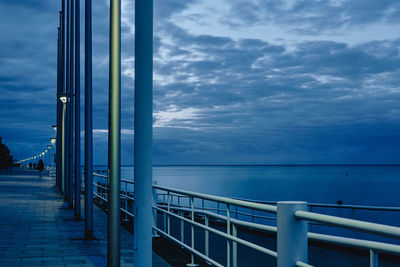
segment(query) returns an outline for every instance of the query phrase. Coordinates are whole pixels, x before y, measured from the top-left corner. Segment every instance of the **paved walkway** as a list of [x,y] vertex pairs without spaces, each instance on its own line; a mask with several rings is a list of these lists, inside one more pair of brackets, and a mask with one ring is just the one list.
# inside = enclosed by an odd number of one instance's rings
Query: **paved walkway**
[[[54,183],[54,178],[44,176],[40,178],[37,172],[22,170],[15,170],[9,174],[0,174],[0,266],[92,266],[106,266],[107,244],[107,232],[106,213],[94,206],[94,234],[97,240],[86,241],[82,239],[84,232],[84,221],[73,221],[73,210],[65,208],[65,203],[59,193],[55,192]],[[121,227],[121,266],[133,266],[133,236]],[[170,266],[154,253],[153,253],[153,266]]]

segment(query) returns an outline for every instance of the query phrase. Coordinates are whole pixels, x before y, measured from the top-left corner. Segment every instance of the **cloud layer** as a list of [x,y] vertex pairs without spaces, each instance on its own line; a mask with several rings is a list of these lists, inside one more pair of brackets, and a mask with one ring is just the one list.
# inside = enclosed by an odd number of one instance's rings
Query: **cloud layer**
[[[154,164],[265,164],[290,163],[398,163],[399,142],[397,137],[399,132],[400,60],[399,50],[400,34],[389,34],[399,22],[400,14],[398,1],[297,1],[224,1],[167,1],[155,1],[154,74]],[[10,2],[2,0],[0,4],[1,26],[0,52],[1,134],[17,158],[40,152],[52,133],[51,126],[55,121],[56,47],[55,40],[59,5],[51,1],[41,1],[41,6],[31,1]],[[107,146],[108,86],[108,1],[97,1],[94,7],[93,49],[95,154],[95,164],[106,164]],[[122,156],[124,164],[133,164],[134,30],[134,1],[124,0],[122,6]],[[371,29],[381,29],[372,36]]]

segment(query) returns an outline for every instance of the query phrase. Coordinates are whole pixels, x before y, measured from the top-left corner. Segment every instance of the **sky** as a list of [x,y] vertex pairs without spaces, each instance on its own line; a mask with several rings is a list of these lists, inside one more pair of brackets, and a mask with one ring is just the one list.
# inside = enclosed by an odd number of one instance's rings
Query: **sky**
[[[296,0],[154,0],[154,65],[153,164],[387,164],[399,164],[400,135],[400,1],[394,0]],[[49,138],[56,135],[51,126],[56,122],[56,44],[60,0],[0,0],[0,135],[16,159],[20,160],[39,153],[49,144]],[[109,0],[93,1],[93,86],[94,164],[107,164]],[[122,0],[122,71],[121,164],[133,164],[134,125],[134,0]],[[81,1],[82,21],[81,70],[84,64],[83,21],[84,1]],[[82,72],[81,110],[84,111],[84,77]],[[81,130],[85,127],[81,113]]]

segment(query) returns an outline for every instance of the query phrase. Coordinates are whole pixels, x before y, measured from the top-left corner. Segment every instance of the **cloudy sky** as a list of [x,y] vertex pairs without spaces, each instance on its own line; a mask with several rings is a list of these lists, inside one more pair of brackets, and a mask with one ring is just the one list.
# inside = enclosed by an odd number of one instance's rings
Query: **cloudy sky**
[[[399,163],[400,135],[400,2],[396,0],[286,0],[155,0],[154,32],[154,145],[153,152],[155,164],[218,164],[387,163]],[[41,152],[54,134],[51,126],[56,120],[56,41],[60,0],[0,0],[0,135],[18,160]],[[108,68],[108,33],[109,7],[108,0],[93,1],[93,42],[94,138],[95,164],[105,164],[107,160]],[[122,164],[133,164],[134,30],[134,0],[122,0]]]

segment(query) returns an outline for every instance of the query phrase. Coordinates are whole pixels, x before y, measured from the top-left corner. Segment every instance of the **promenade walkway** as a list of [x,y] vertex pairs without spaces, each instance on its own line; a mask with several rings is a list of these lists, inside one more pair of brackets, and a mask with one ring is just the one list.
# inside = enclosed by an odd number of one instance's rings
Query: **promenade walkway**
[[[84,220],[75,221],[73,217],[73,209],[67,209],[62,197],[54,187],[55,179],[47,176],[39,177],[37,171],[14,169],[10,174],[0,174],[0,266],[107,266],[107,220],[105,212],[94,206],[94,235],[97,240],[84,240]],[[121,227],[121,266],[133,266],[133,235]],[[153,266],[170,266],[153,252]]]

